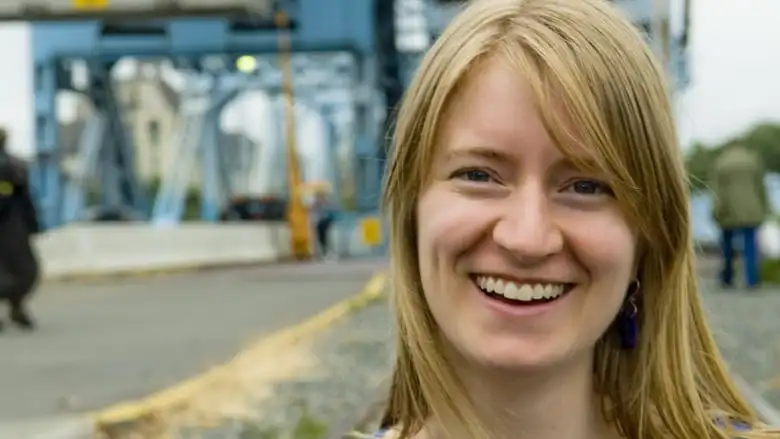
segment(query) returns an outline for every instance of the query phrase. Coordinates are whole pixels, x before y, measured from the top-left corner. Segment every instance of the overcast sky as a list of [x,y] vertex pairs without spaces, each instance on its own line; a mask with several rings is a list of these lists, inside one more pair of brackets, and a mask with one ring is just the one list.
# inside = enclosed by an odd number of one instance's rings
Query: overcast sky
[[[693,139],[714,142],[736,134],[760,120],[780,120],[780,0],[693,0],[693,31],[692,35],[693,53],[693,82],[689,90],[678,98],[678,114],[681,142],[685,148]],[[32,107],[31,74],[29,51],[29,31],[24,24],[0,25],[0,56],[3,60],[3,67],[0,71],[0,122],[12,130],[12,148],[21,152],[29,149],[32,139]]]
[[693,139],[700,139],[706,142],[714,142],[732,136],[761,120],[780,120],[780,20],[780,0],[693,0],[693,82],[689,90],[680,97],[678,117],[681,140],[685,146]]

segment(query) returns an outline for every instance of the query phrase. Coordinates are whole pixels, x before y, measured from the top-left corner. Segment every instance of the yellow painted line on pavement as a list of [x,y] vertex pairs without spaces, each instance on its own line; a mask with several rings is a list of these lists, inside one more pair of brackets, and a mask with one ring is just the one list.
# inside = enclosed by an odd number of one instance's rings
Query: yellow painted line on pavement
[[376,273],[359,293],[334,305],[302,322],[267,336],[241,352],[230,361],[139,401],[122,403],[92,414],[96,433],[102,437],[113,437],[110,430],[127,426],[131,428],[136,424],[158,420],[166,413],[187,407],[187,403],[227,374],[233,364],[246,361],[261,361],[268,356],[268,352],[276,352],[320,333],[350,314],[380,299],[385,296],[387,277],[386,273]]

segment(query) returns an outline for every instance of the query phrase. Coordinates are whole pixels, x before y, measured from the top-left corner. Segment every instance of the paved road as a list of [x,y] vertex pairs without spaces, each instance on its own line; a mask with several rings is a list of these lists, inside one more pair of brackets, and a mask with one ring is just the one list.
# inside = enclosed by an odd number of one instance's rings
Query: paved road
[[0,336],[0,425],[20,425],[29,420],[56,420],[63,416],[99,409],[114,403],[147,395],[227,360],[249,342],[276,330],[296,323],[359,290],[381,264],[378,260],[338,264],[307,264],[235,269],[156,277],[44,285],[31,308],[41,324],[39,332],[28,334],[8,330]]

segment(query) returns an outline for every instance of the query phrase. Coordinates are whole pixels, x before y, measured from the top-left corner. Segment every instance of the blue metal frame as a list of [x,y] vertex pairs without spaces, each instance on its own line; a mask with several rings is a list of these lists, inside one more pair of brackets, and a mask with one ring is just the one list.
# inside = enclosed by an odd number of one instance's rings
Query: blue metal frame
[[[275,29],[260,29],[242,30],[233,28],[231,18],[216,17],[212,18],[175,18],[160,20],[161,33],[153,35],[139,33],[107,34],[100,20],[32,22],[35,96],[35,120],[36,164],[31,175],[31,183],[37,196],[43,227],[48,228],[61,226],[66,219],[62,201],[64,196],[55,97],[58,91],[70,87],[70,76],[62,61],[78,59],[101,65],[110,64],[124,57],[162,57],[195,62],[208,55],[220,55],[236,56],[248,53],[275,53],[277,49],[277,34]],[[352,51],[360,59],[370,59],[375,50],[374,13],[375,2],[370,0],[328,0],[326,7],[321,0],[289,0],[278,3],[296,25],[291,36],[293,52]],[[357,151],[364,156],[376,154],[376,138],[366,136],[372,130],[368,126],[359,137]],[[131,140],[123,135],[127,143],[115,141],[114,157],[132,150]],[[110,126],[119,126],[120,114],[105,108],[97,108],[107,114]],[[376,208],[376,203],[365,203],[372,197],[370,193],[360,195],[362,208]],[[375,182],[360,189],[379,192],[379,175],[374,175]],[[373,88],[377,83],[371,75],[360,79]],[[214,218],[213,205],[205,206],[204,215]],[[125,164],[122,173],[132,174],[132,165]],[[365,102],[366,107],[371,107],[372,102]],[[110,88],[104,88],[104,92],[111,92]]]

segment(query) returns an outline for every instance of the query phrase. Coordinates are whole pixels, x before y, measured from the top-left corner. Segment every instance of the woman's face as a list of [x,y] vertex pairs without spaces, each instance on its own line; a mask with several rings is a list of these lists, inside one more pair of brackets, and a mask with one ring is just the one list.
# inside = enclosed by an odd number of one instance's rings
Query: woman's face
[[547,367],[578,358],[586,358],[619,311],[631,281],[635,278],[636,233],[627,223],[609,187],[599,177],[579,170],[555,147],[535,109],[530,90],[518,74],[496,59],[482,65],[462,88],[446,114],[431,171],[431,182],[422,191],[417,208],[418,248],[422,282],[426,300],[445,339],[467,360],[504,369],[521,369]]

